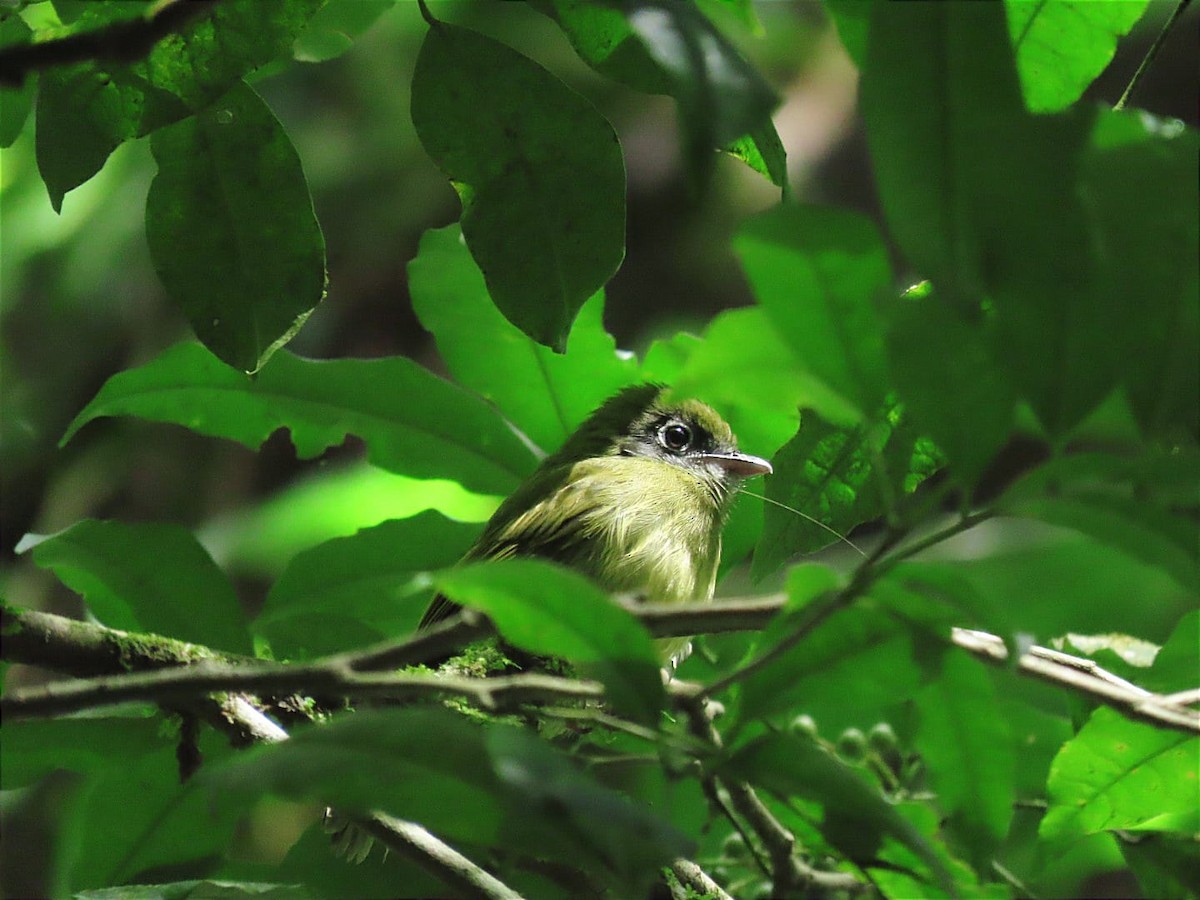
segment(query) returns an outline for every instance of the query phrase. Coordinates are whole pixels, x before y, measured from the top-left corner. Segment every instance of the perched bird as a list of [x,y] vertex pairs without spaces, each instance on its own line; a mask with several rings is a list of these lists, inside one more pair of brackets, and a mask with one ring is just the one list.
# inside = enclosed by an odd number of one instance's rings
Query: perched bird
[[[712,408],[693,400],[672,401],[660,384],[642,384],[625,388],[602,404],[496,511],[465,560],[529,556],[556,561],[584,573],[610,592],[630,594],[649,602],[693,602],[710,600],[713,594],[721,550],[721,531],[741,480],[773,471],[766,460],[739,452],[729,426]],[[421,622],[421,628],[443,619],[458,608],[440,595],[432,602]],[[664,658],[671,659],[687,646],[686,638],[661,642]]]
[[[611,593],[626,593],[649,602],[698,602],[712,599],[721,551],[721,531],[741,480],[773,471],[767,460],[739,452],[729,425],[711,408],[694,400],[672,401],[660,384],[641,384],[623,389],[600,406],[497,510],[463,561],[520,556],[549,559],[581,571]],[[359,862],[368,855],[372,840],[359,825],[328,810],[325,821],[339,855]],[[424,628],[453,614],[459,607],[442,595],[433,600],[418,627]],[[690,646],[687,637],[659,641],[663,663],[673,667]]]

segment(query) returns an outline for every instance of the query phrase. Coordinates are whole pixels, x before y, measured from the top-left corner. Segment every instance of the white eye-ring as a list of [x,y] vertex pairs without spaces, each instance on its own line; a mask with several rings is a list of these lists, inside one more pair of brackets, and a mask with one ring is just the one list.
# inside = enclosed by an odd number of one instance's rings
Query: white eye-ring
[[658,434],[658,438],[663,447],[675,453],[680,453],[690,448],[693,440],[692,430],[686,425],[679,422],[672,422],[660,427]]

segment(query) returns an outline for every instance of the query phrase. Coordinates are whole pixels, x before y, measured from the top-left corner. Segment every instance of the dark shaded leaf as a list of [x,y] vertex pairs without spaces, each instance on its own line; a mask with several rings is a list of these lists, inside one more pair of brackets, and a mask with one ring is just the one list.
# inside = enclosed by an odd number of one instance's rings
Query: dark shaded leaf
[[58,768],[85,774],[110,764],[115,760],[128,760],[172,746],[174,742],[164,732],[159,717],[110,716],[102,718],[10,721],[4,724],[4,739],[0,743],[0,785],[4,791],[24,787]]
[[[220,3],[154,45],[146,58],[126,66],[90,62],[48,70],[41,79],[37,109],[37,163],[55,211],[61,209],[63,195],[92,177],[119,143],[148,134],[207,107],[245,74],[272,60],[290,53],[293,40],[323,0],[273,0],[269,2]],[[81,31],[94,25],[83,16],[72,27]]]
[[1014,743],[1006,721],[995,713],[997,699],[990,676],[982,663],[957,650],[944,654],[940,675],[923,686],[914,696],[919,718],[914,743],[927,768],[929,782],[937,797],[937,805],[949,819],[947,825],[963,839],[977,868],[983,871],[1009,828],[1014,798]]
[[[0,91],[0,148],[8,148],[13,144],[21,133],[33,103],[34,79],[28,75],[19,87],[7,86]],[[29,27],[14,11],[0,12],[0,48],[28,42],[32,33]]]
[[884,799],[877,786],[868,779],[864,771],[853,768],[807,737],[776,734],[754,740],[736,752],[716,772],[761,786],[784,798],[798,797],[815,802],[824,809],[820,831],[836,847],[862,866],[876,858],[886,835],[895,838],[911,849],[925,865],[932,876],[931,881],[946,887],[950,881],[949,872],[922,835]]
[[583,307],[568,340],[565,354],[556,354],[531,339],[501,315],[490,301],[484,279],[462,240],[458,224],[425,232],[417,256],[408,264],[409,281],[414,307],[423,326],[434,334],[442,356],[455,380],[493,403],[517,427],[547,453],[557,449],[591,411],[620,388],[637,380],[636,360],[617,351],[614,339],[604,330],[602,320],[603,298],[597,295]]
[[408,519],[388,521],[348,537],[333,539],[296,556],[269,592],[262,610],[252,626],[254,633],[269,639],[274,655],[294,659],[309,658],[344,650],[386,638],[395,638],[414,630],[431,596],[431,583],[426,571],[452,565],[462,556],[479,532],[479,526],[456,523],[432,511]]
[[443,23],[432,25],[421,48],[412,82],[412,119],[424,148],[456,186],[463,204],[462,231],[496,305],[510,321],[539,342],[562,352],[577,311],[616,271],[624,255],[625,184],[623,159],[614,130],[589,102],[531,60],[484,35]]
[[644,627],[600,589],[578,573],[539,559],[502,559],[450,569],[435,576],[436,586],[455,602],[481,610],[490,617],[505,640],[528,652],[566,659],[583,675],[603,681],[614,707],[643,720],[656,721],[664,699],[659,659]]
[[151,144],[158,170],[147,197],[146,234],[155,269],[173,300],[181,306],[199,339],[224,362],[251,373],[260,369],[275,351],[291,339],[324,296],[326,279],[324,240],[314,212],[299,158],[282,126],[253,90],[242,83],[215,102],[212,108],[154,133]]
[[472,490],[505,495],[536,467],[537,458],[486,403],[402,357],[367,360],[306,360],[282,351],[253,379],[225,365],[198,344],[182,343],[169,349],[149,364],[114,375],[68,428],[63,443],[88,421],[105,416],[126,415],[180,424],[203,434],[231,439],[256,449],[278,428],[288,428],[300,457],[314,457],[354,433],[367,443],[369,460],[382,467],[415,477],[453,478]]
[[32,558],[38,566],[52,570],[63,583],[84,597],[91,611],[104,624],[121,630],[151,632],[231,652],[249,654],[251,644],[243,614],[232,584],[187,529],[175,524],[84,520],[63,531],[32,544]]

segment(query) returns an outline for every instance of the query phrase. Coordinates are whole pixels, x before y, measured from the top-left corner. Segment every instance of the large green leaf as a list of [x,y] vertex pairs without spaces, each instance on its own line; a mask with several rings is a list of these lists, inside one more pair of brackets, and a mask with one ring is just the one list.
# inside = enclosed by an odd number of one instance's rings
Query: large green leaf
[[1008,30],[1016,56],[1017,69],[1025,102],[1032,112],[1055,112],[1079,100],[1084,91],[1112,60],[1118,39],[1127,34],[1149,6],[1149,0],[1122,0],[1118,2],[1055,2],[1037,3],[1026,0],[1005,0]]
[[1032,116],[1024,107],[1002,7],[996,3],[922,4],[873,4],[868,62],[863,75],[862,103],[874,169],[889,227],[911,262],[954,304],[973,310],[989,297],[995,312],[994,353],[1048,431],[1058,437],[1079,423],[1115,386],[1120,376],[1124,309],[1118,298],[1098,289],[1095,254],[1076,180],[1081,153],[1091,126],[1092,110],[1079,108],[1057,116]]
[[[837,612],[805,638],[753,672],[744,681],[736,710],[741,724],[763,717],[789,717],[797,713],[810,714],[827,734],[851,726],[869,728],[891,707],[912,695],[922,679],[910,631],[872,601],[860,600],[855,607]],[[771,651],[790,631],[786,620],[768,629],[759,641],[757,656]]]
[[414,630],[430,597],[430,580],[423,572],[451,565],[461,557],[479,531],[478,527],[453,522],[431,511],[411,518],[385,522],[348,537],[334,539],[296,556],[269,592],[261,612],[252,625],[254,632],[267,638],[276,656],[307,658],[349,649],[356,645],[402,635]]
[[883,422],[846,428],[833,426],[813,412],[806,412],[795,436],[774,458],[775,473],[767,482],[767,497],[792,509],[770,505],[765,510],[764,537],[756,549],[753,570],[757,578],[766,575],[793,556],[813,552],[844,537],[858,525],[879,516],[912,491],[939,467],[940,455],[928,440],[918,436],[894,406]]
[[[294,39],[323,0],[274,0],[268,3],[244,2],[214,4],[211,12],[197,17],[153,46],[145,59],[127,65],[87,62],[48,70],[41,80],[37,110],[37,164],[55,210],[61,209],[63,194],[91,178],[120,143],[149,133],[203,109],[226,92],[242,76],[272,60],[290,54]],[[71,26],[75,30],[87,30],[97,24],[85,14]]]
[[[82,785],[64,827],[65,840],[56,861],[63,884],[72,891],[121,884],[152,867],[191,864],[193,872],[210,867],[232,837],[241,808],[229,803],[217,808],[195,778],[181,785],[175,749],[167,746],[156,753],[130,758],[114,758],[107,767],[94,771]],[[210,765],[232,753],[222,736],[206,730],[201,737],[201,751]]]
[[644,720],[656,721],[664,698],[659,662],[651,639],[643,626],[604,592],[578,573],[541,560],[504,558],[448,570],[435,576],[435,583],[449,598],[487,613],[506,641],[528,652],[563,658],[575,666],[584,677],[593,677],[605,683],[613,707]]
[[[641,880],[688,847],[685,839],[647,810],[600,786],[535,738],[506,725],[480,726],[442,708],[362,712],[342,717],[327,725],[296,731],[290,740],[268,747],[254,749],[203,778],[223,794],[273,794],[330,803],[347,811],[381,810],[420,823],[445,839],[489,847],[506,848],[599,871],[631,891],[630,880]],[[606,834],[612,821],[620,822],[619,834]]]
[[293,55],[296,60],[306,62],[323,62],[341,55],[352,47],[355,40],[373,24],[381,15],[395,6],[397,0],[327,0],[307,22],[295,41]]
[[181,306],[199,339],[220,359],[244,371],[257,371],[279,347],[291,339],[323,297],[326,283],[324,242],[297,153],[277,119],[253,90],[241,83],[206,110],[154,133],[151,144],[158,170],[147,197],[145,232],[156,270],[172,299]]
[[1064,745],[1053,763],[1047,785],[1051,805],[1038,830],[1044,839],[1054,840],[1110,830],[1200,832],[1200,805],[1196,804],[1200,738],[1131,720],[1104,706],[1096,710],[1079,734]]
[[4,739],[0,743],[0,786],[6,791],[28,786],[36,780],[58,769],[85,774],[110,764],[114,759],[127,760],[173,746],[174,742],[164,731],[161,719],[154,717],[113,716],[102,718],[72,718],[10,721],[4,724]]
[[188,530],[178,525],[84,520],[63,531],[32,544],[32,558],[37,565],[52,570],[62,582],[83,596],[92,612],[102,623],[122,630],[151,632],[236,653],[250,653],[251,646],[246,624],[233,586]]
[[737,752],[716,771],[758,785],[785,798],[798,797],[817,803],[823,809],[821,832],[833,845],[861,865],[875,859],[886,837],[892,837],[911,849],[925,866],[926,881],[943,886],[949,884],[950,876],[944,864],[921,833],[888,802],[863,770],[853,768],[807,737],[776,734],[754,740]]
[[205,435],[224,437],[257,449],[278,428],[288,428],[300,457],[313,457],[354,433],[366,442],[370,461],[409,476],[453,478],[468,488],[486,493],[507,494],[537,466],[534,454],[498,415],[481,400],[436,377],[408,359],[398,357],[369,360],[307,360],[280,351],[254,379],[226,366],[199,345],[184,342],[171,348],[149,364],[114,375],[68,428],[64,443],[86,422],[105,416],[126,415],[180,424]]
[[856,409],[862,420],[882,404],[886,390],[883,330],[876,307],[893,286],[888,254],[872,222],[857,214],[839,210],[781,205],[746,222],[735,239],[735,246],[759,302],[794,353],[801,368]]
[[948,818],[947,825],[961,836],[977,866],[984,869],[1009,828],[1014,800],[1014,743],[1006,721],[995,713],[997,698],[989,675],[982,663],[954,650],[944,655],[939,676],[929,681],[914,697],[919,719],[914,742],[927,768],[929,782],[937,797],[937,805]]
[[636,380],[637,364],[629,355],[619,353],[612,337],[602,328],[603,297],[597,296],[585,304],[567,342],[565,354],[556,354],[531,339],[502,316],[489,299],[483,276],[464,244],[458,224],[425,232],[417,256],[408,264],[409,282],[415,310],[423,326],[434,334],[441,354],[456,380],[496,405],[522,432],[548,453],[558,448],[595,407],[621,387]]
[[1200,243],[1200,179],[1195,162],[1200,153],[1200,132],[1141,113],[1106,113],[1099,119],[1083,161],[1081,188],[1091,205],[1099,245],[1107,250],[1100,258],[1100,301],[1122,311],[1113,352],[1135,417],[1148,436],[1174,441],[1200,438],[1200,262],[1194,248]]
[[915,424],[931,437],[946,454],[951,475],[968,488],[973,486],[1008,438],[1013,419],[1014,390],[1006,374],[997,366],[989,335],[990,327],[980,312],[969,317],[939,294],[912,291],[888,307],[887,350],[892,381]]
[[493,301],[509,320],[540,343],[562,352],[577,311],[616,271],[624,255],[625,182],[623,161],[615,131],[590,103],[532,60],[481,34],[444,23],[433,23],[422,46],[412,81],[412,119],[424,148],[455,185],[463,202],[462,232],[486,282]]

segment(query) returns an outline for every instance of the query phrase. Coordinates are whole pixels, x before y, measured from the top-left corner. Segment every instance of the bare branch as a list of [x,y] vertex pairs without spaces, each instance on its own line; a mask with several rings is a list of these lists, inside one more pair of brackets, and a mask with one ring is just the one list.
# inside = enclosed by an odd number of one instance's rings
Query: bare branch
[[[713,900],[734,900],[731,896],[694,862],[680,858],[671,864],[671,870],[685,888],[689,888],[697,894]],[[684,897],[688,896],[685,892]]]
[[51,40],[15,45],[0,50],[0,85],[19,86],[28,72],[92,60],[108,60],[122,64],[134,62],[148,55],[157,42],[186,26],[192,19],[211,12],[219,0],[170,0],[151,8],[153,12],[142,18],[115,23],[104,27]]

